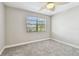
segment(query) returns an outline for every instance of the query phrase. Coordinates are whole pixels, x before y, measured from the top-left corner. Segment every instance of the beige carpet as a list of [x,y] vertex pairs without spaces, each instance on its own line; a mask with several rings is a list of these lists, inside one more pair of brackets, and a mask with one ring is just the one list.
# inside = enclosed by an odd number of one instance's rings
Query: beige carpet
[[46,40],[44,41],[38,42],[25,45],[11,48],[4,49],[6,50],[2,53],[2,56],[79,56],[79,49],[74,48],[70,46],[62,44],[52,40]]

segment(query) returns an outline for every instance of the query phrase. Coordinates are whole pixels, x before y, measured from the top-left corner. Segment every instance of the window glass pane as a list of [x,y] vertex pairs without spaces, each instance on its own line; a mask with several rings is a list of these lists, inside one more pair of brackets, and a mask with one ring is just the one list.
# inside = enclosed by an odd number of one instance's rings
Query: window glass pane
[[28,21],[32,20],[30,21],[36,21],[37,19],[37,17],[34,17],[30,16],[26,18],[30,20]]
[[36,32],[36,27],[28,27],[28,30],[26,31],[31,32]]
[[36,24],[36,21],[27,21],[27,24]]
[[46,30],[45,29],[40,27],[38,27],[38,32],[42,32]]
[[32,25],[28,24],[27,27],[36,27],[36,25]]
[[30,17],[32,16],[28,17],[27,18],[27,22],[26,20],[27,26],[27,31],[30,32],[44,32],[45,30],[46,20],[44,19],[39,18],[35,17]]

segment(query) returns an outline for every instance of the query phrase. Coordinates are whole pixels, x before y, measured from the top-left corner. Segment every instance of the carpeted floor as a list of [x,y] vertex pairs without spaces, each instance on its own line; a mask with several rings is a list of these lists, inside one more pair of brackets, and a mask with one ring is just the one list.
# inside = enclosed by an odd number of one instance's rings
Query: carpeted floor
[[2,52],[2,56],[79,56],[79,49],[74,48],[70,46],[62,44],[52,40],[46,40],[44,41],[38,42],[25,45],[16,47],[10,48],[5,49],[3,53]]

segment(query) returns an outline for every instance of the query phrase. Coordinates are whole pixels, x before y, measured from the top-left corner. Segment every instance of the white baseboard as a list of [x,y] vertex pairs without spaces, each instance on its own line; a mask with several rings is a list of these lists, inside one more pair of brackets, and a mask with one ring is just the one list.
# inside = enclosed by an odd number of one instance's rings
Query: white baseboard
[[69,46],[79,49],[79,46],[66,42],[58,40],[59,39],[50,39],[56,41],[60,43],[62,43]]
[[0,51],[0,56],[2,54],[5,49],[5,47],[3,47]]
[[38,42],[50,39],[58,42],[61,43],[71,46],[75,48],[78,48],[79,50],[79,46],[69,43],[62,41],[58,40],[58,39],[46,38],[45,39],[41,39],[32,41],[20,43],[11,45],[7,45],[1,49],[0,54],[1,55],[3,51],[7,48],[9,48],[19,46],[32,43]]
[[9,48],[19,46],[27,44],[33,43],[46,40],[51,39],[49,38],[44,38],[46,39],[41,39],[32,41],[20,43],[11,45],[6,45],[5,48]]
[[0,52],[0,56],[1,55],[3,51],[7,48],[9,48],[19,46],[32,43],[38,42],[50,39],[51,38],[44,38],[46,39],[41,39],[32,41],[20,43],[11,45],[7,45],[2,48]]

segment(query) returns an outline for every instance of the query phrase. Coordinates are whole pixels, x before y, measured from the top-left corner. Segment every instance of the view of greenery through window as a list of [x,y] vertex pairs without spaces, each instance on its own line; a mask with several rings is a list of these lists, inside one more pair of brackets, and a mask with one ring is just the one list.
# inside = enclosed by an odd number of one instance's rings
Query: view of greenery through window
[[27,32],[44,32],[45,30],[46,20],[41,18],[29,16],[28,18],[27,16],[27,22],[26,20],[27,28]]

